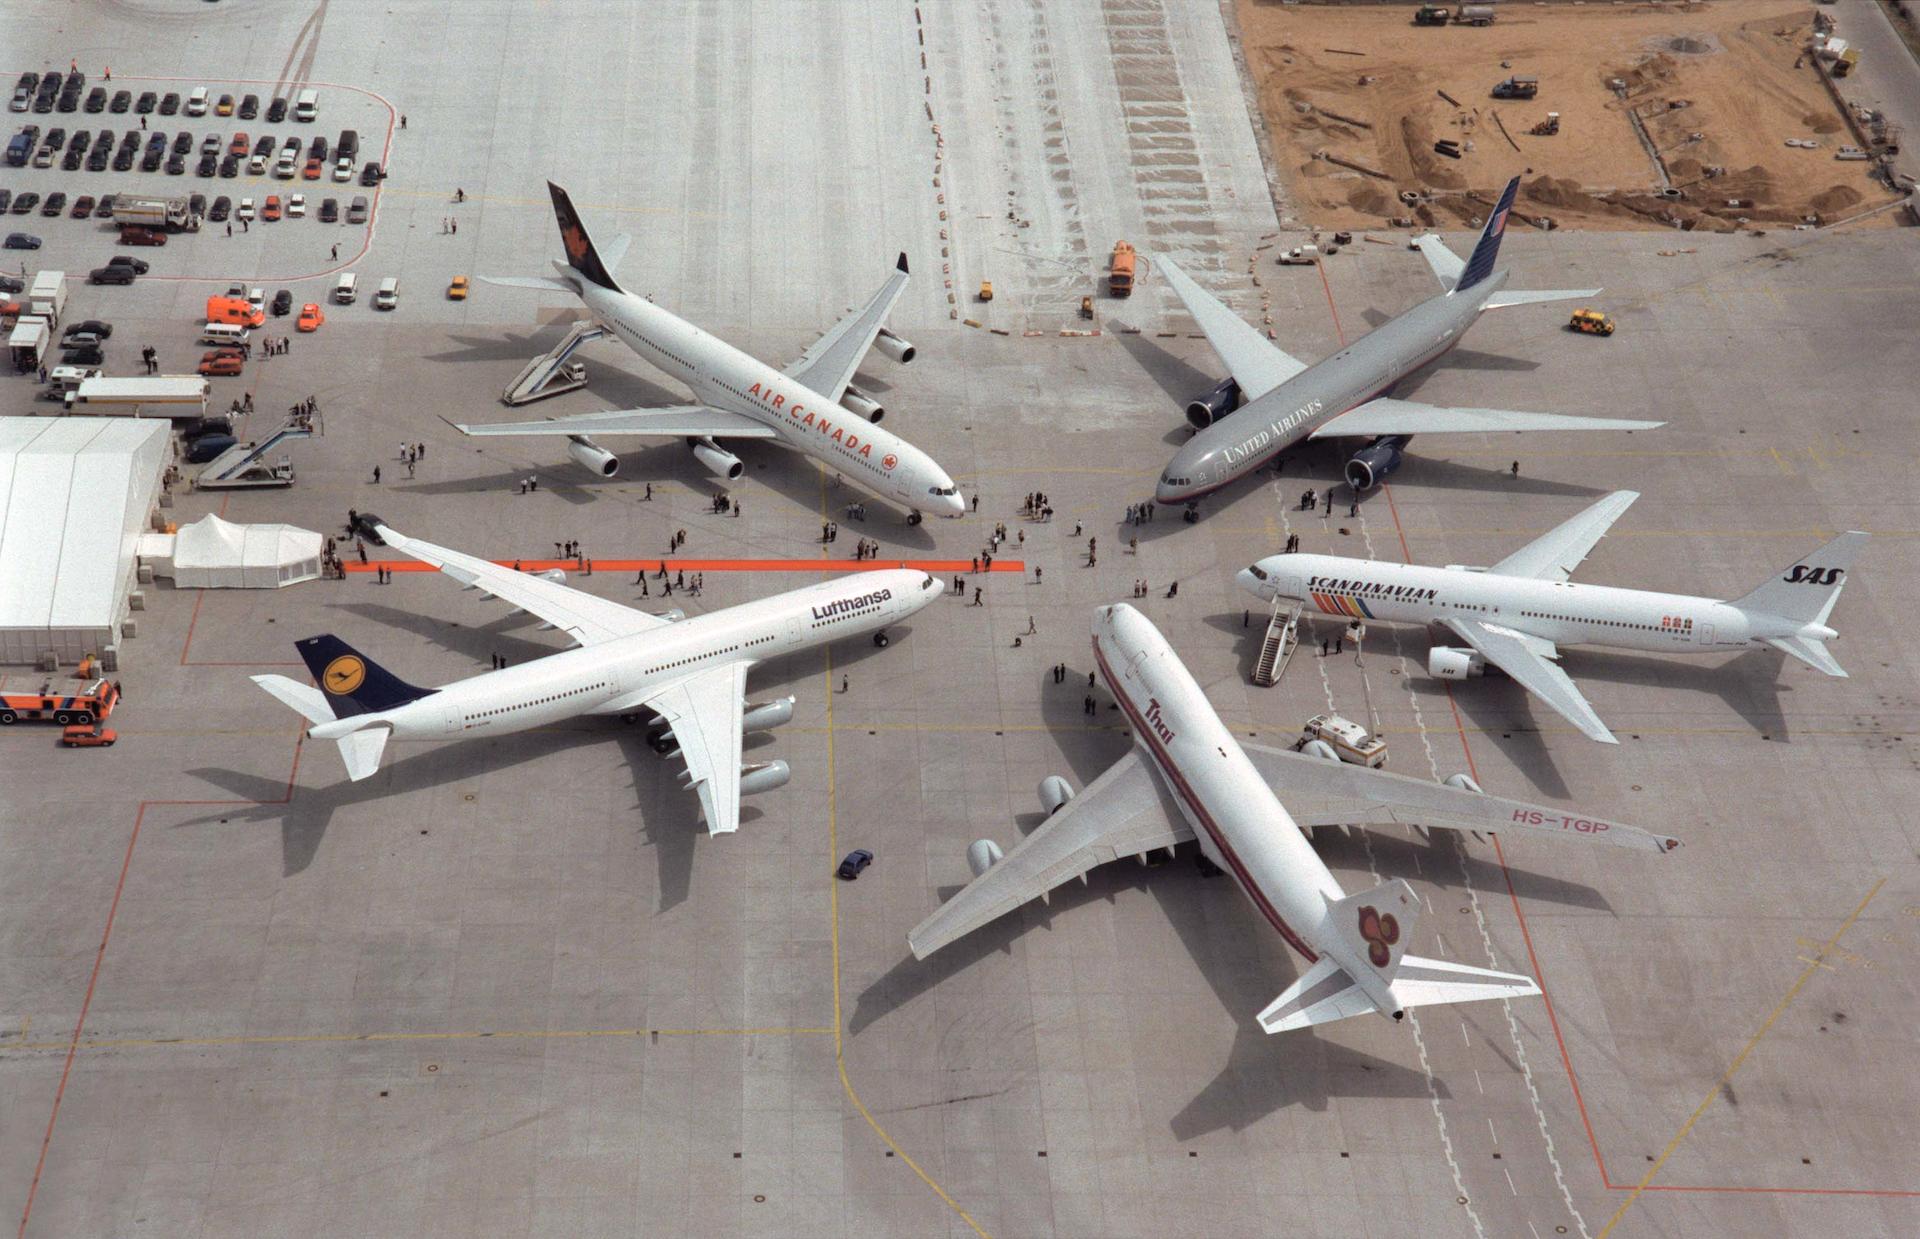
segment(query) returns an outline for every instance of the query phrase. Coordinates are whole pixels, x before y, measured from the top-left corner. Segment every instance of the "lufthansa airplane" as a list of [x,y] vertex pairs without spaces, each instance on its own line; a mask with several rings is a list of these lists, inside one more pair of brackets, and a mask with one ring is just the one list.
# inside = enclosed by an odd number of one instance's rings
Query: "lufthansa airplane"
[[900,254],[894,274],[864,308],[840,322],[783,371],[776,370],[648,300],[622,289],[611,274],[628,248],[628,236],[616,237],[603,261],[563,188],[548,182],[567,261],[554,261],[557,277],[481,277],[495,285],[571,293],[579,298],[599,325],[647,361],[687,386],[699,403],[684,406],[588,413],[529,422],[455,426],[465,435],[565,435],[571,458],[605,477],[617,475],[619,458],[592,440],[594,435],[646,435],[684,437],[702,466],[728,480],[740,478],[746,466],[720,440],[771,440],[815,459],[872,493],[906,506],[910,523],[919,524],[923,513],[959,518],[965,506],[952,479],[930,456],[878,425],[885,408],[851,386],[852,375],[873,347],[903,365],[913,359],[915,348],[883,325],[908,280],[907,256]]
[[1296,982],[1256,1016],[1267,1033],[1278,1032],[1376,1011],[1399,1020],[1408,1006],[1536,995],[1532,978],[1406,954],[1422,905],[1403,878],[1347,896],[1301,831],[1319,825],[1407,825],[1595,840],[1665,854],[1679,841],[1588,815],[1487,796],[1464,774],[1439,784],[1343,763],[1321,741],[1318,752],[1295,753],[1237,741],[1220,720],[1203,691],[1153,624],[1126,603],[1099,607],[1091,635],[1096,663],[1132,728],[1134,748],[1077,795],[1056,775],[1040,785],[1049,818],[1005,853],[989,840],[975,842],[967,857],[975,878],[909,934],[909,947],[918,959],[1104,863],[1197,839],[1201,854],[1231,876],[1261,916],[1308,967]]
[[780,787],[790,776],[785,761],[742,765],[743,733],[776,728],[792,718],[794,698],[747,705],[743,697],[747,673],[761,661],[869,632],[880,647],[889,644],[884,628],[927,607],[943,593],[926,572],[898,568],[852,574],[693,618],[655,615],[569,587],[562,572],[527,574],[378,527],[385,544],[427,563],[487,598],[498,598],[567,633],[579,647],[433,689],[410,686],[330,634],[296,643],[319,689],[276,675],[251,676],[263,689],[308,719],[311,738],[337,741],[351,780],[374,775],[388,738],[455,740],[523,731],[581,715],[657,715],[665,724],[651,735],[656,750],[685,762],[682,784],[696,788],[711,835],[737,830],[741,795]]
[[1452,348],[1483,310],[1593,296],[1599,289],[1504,292],[1509,271],[1493,267],[1520,181],[1516,176],[1505,188],[1469,259],[1464,263],[1431,233],[1416,240],[1444,290],[1312,366],[1279,349],[1164,257],[1154,259],[1232,375],[1186,406],[1186,417],[1200,431],[1180,448],[1156,485],[1158,503],[1189,503],[1254,471],[1297,442],[1331,438],[1366,439],[1344,465],[1345,478],[1355,492],[1366,492],[1401,465],[1409,438],[1420,433],[1546,430],[1632,430],[1657,428],[1662,422],[1431,405],[1386,395],[1396,383]]
[[1488,568],[1427,567],[1315,554],[1284,554],[1267,557],[1239,573],[1239,584],[1263,599],[1288,601],[1348,619],[1434,625],[1451,632],[1465,647],[1433,646],[1428,657],[1430,675],[1461,680],[1497,666],[1595,741],[1618,742],[1557,662],[1560,646],[1583,645],[1677,654],[1725,653],[1758,646],[1773,647],[1834,678],[1847,675],[1825,645],[1838,634],[1827,624],[1867,532],[1842,534],[1739,599],[1727,600],[1572,583],[1569,578],[1599,540],[1639,495],[1620,490]]

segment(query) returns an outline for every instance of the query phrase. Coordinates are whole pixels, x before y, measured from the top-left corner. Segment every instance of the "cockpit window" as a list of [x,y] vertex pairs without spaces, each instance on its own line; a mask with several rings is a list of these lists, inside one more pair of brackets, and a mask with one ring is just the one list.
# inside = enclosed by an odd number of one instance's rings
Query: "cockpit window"
[[928,575],[923,577],[921,587],[923,590],[935,587],[935,582],[932,576]]
[[1269,579],[1269,574],[1256,564],[1249,567],[1248,571],[1257,579],[1264,581]]
[[957,494],[957,486],[950,486],[946,487],[929,487],[929,494],[943,497]]

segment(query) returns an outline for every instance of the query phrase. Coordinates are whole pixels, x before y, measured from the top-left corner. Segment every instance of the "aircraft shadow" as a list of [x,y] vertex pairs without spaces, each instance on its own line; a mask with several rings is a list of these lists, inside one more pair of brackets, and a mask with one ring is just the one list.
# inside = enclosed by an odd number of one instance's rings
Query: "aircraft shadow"
[[1188,401],[1209,391],[1219,383],[1220,379],[1199,369],[1165,349],[1144,334],[1119,334],[1115,338],[1119,344],[1174,404],[1173,416],[1184,420],[1180,412]]
[[[508,628],[531,628],[538,623],[537,617],[515,610],[479,625],[465,625],[375,603],[334,603],[330,609],[349,612],[379,624],[425,637],[438,647],[475,659],[497,653],[506,655],[511,663],[517,664],[560,652],[560,648],[515,635]],[[484,670],[477,668],[472,674],[482,674]]]
[[[794,506],[809,514],[826,513],[817,519],[839,523],[840,539],[830,545],[831,558],[852,558],[853,543],[863,536],[876,541],[904,544],[906,553],[890,553],[885,546],[873,567],[885,567],[889,558],[918,557],[934,548],[934,539],[926,524],[942,518],[928,516],[920,526],[909,525],[905,509],[864,489],[854,477],[842,473],[843,483],[835,486],[831,473],[813,459],[777,447],[770,455],[780,458],[754,470],[754,477],[770,490],[789,500]],[[851,519],[845,508],[852,503],[864,503],[869,515],[866,521]]]
[[1526,474],[1524,470],[1524,449],[1516,444],[1515,457],[1523,462],[1523,473],[1515,478],[1503,467],[1485,467],[1454,462],[1441,456],[1422,455],[1416,438],[1416,445],[1410,450],[1402,467],[1392,478],[1394,484],[1412,489],[1423,487],[1447,490],[1501,491],[1533,495],[1591,498],[1608,493],[1607,488],[1555,481]]
[[[1170,1119],[1169,1130],[1176,1140],[1189,1141],[1222,1128],[1240,1132],[1273,1112],[1294,1107],[1322,1113],[1334,1098],[1356,1097],[1413,1100],[1428,1097],[1428,1083],[1421,1072],[1300,1031],[1269,1036],[1257,1026],[1250,1011],[1237,1031],[1227,1063],[1209,1084]],[[1436,1078],[1432,1085],[1443,1100],[1452,1097],[1446,1081]]]

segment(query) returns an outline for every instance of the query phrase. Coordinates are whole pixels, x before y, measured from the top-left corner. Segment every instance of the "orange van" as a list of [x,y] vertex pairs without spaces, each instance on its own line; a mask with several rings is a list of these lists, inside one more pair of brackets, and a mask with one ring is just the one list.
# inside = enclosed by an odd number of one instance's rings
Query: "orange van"
[[263,309],[253,305],[245,299],[219,295],[209,296],[206,305],[206,320],[210,323],[221,323],[247,327],[258,327],[264,324],[265,314]]

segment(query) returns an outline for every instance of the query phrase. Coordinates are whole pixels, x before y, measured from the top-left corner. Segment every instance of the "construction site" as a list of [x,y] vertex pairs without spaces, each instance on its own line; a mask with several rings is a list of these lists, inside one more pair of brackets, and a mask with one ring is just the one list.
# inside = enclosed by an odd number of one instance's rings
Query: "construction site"
[[1910,192],[1879,170],[1875,157],[1897,151],[1900,135],[1877,116],[1849,114],[1823,76],[1844,76],[1854,63],[1842,44],[1829,54],[1817,10],[1801,2],[1499,6],[1493,27],[1416,24],[1413,5],[1332,7],[1238,0],[1247,67],[1258,92],[1273,168],[1309,227],[1452,227],[1484,216],[1488,192],[1515,174],[1525,175],[1518,215],[1544,227],[1734,231],[1836,223],[1893,224],[1908,218],[1894,209]]

